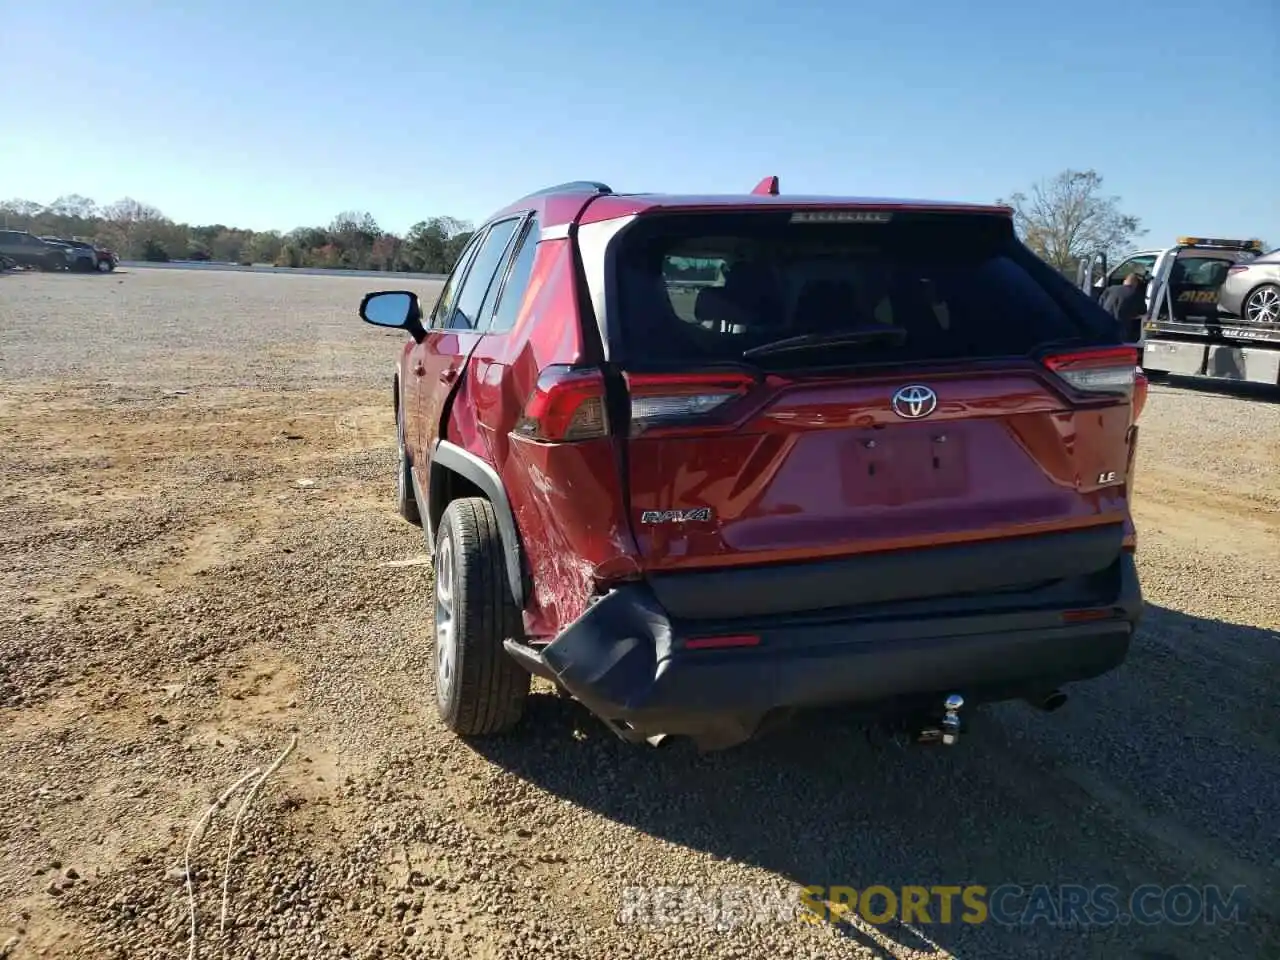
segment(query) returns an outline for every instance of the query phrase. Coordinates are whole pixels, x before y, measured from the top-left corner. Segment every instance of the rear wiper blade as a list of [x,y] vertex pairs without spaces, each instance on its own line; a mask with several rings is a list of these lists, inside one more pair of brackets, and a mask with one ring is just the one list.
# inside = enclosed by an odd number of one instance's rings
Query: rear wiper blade
[[742,357],[749,358],[779,353],[833,346],[874,343],[882,343],[889,346],[900,346],[906,341],[906,331],[898,327],[884,327],[886,328],[853,330],[827,334],[808,334],[795,336],[763,344],[743,351]]

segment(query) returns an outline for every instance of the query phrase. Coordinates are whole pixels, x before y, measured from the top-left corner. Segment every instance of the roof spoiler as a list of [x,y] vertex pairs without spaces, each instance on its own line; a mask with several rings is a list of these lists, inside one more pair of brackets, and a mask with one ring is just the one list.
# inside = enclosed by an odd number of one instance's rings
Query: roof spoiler
[[754,195],[770,195],[775,196],[779,194],[779,178],[776,176],[767,176],[760,181],[751,192]]

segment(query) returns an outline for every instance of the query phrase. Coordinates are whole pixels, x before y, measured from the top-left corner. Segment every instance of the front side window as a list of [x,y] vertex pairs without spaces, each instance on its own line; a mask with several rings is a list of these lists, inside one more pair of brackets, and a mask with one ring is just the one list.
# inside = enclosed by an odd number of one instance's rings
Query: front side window
[[429,326],[434,329],[447,327],[447,322],[453,313],[460,286],[484,236],[484,231],[477,231],[462,252],[454,269],[446,283],[437,301]]
[[1137,272],[1144,276],[1150,276],[1157,256],[1152,254],[1133,257],[1119,264],[1111,275],[1109,285],[1121,284],[1129,274]]

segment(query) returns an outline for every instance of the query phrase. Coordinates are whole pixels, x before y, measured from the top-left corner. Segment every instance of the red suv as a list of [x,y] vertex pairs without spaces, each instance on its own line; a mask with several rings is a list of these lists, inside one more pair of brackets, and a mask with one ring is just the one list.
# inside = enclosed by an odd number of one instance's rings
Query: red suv
[[800,708],[841,704],[920,719],[924,738],[955,742],[962,703],[1022,698],[1049,710],[1065,701],[1060,685],[1101,675],[1123,663],[1142,608],[1129,503],[1137,426],[1147,386],[1111,317],[1017,240],[1008,208],[935,202],[779,196],[775,177],[745,195],[618,194],[596,182],[562,184],[516,201],[477,230],[428,313],[410,291],[369,293],[359,307],[365,322],[410,332],[394,376],[400,514],[423,525],[433,553],[437,708],[459,735],[496,734],[520,720],[533,673],[551,680],[629,741],[686,734],[707,750],[743,742],[769,720]]

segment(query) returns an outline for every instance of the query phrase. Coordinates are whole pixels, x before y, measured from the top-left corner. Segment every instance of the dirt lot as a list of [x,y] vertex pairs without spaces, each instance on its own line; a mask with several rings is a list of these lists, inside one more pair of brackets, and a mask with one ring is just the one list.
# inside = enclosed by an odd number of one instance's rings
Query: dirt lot
[[[226,956],[247,957],[948,957],[1262,958],[1280,956],[1280,841],[1275,810],[1280,763],[1280,402],[1177,387],[1156,387],[1144,422],[1137,503],[1149,616],[1128,664],[1049,717],[1017,704],[989,710],[957,750],[902,749],[844,722],[802,725],[738,750],[707,756],[622,745],[573,704],[539,688],[522,733],[479,748],[446,734],[432,710],[428,584],[419,533],[394,515],[389,373],[399,337],[360,326],[353,307],[375,280],[136,269],[109,276],[0,276],[0,957],[187,957],[190,932],[182,862],[190,831],[218,794],[298,741],[231,837],[239,796],[214,820],[193,858],[201,957],[221,956],[219,914],[228,848],[231,858]],[[1241,919],[1212,926],[1118,924],[1089,930],[959,923],[871,928],[779,922],[721,931],[690,923],[653,929],[617,923],[623,886],[664,884],[749,885],[793,894],[798,885],[1114,884],[1124,896],[1142,884],[1247,887]]]

